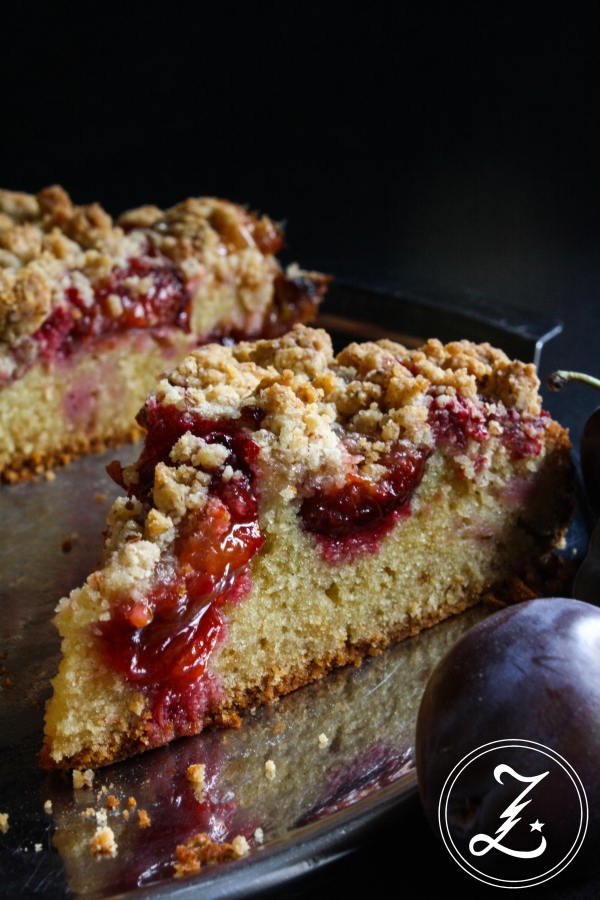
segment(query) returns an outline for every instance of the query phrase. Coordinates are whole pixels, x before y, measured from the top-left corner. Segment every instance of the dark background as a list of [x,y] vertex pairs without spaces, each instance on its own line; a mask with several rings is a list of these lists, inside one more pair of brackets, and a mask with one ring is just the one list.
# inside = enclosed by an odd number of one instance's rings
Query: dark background
[[[62,183],[76,202],[100,201],[112,214],[149,201],[164,208],[190,195],[215,194],[250,205],[288,223],[288,257],[352,280],[389,287],[422,276],[445,286],[475,288],[531,309],[547,309],[568,325],[544,367],[587,365],[596,371],[600,338],[586,317],[597,310],[600,279],[598,196],[599,73],[595,5],[591,2],[537,4],[494,0],[451,3],[378,2],[222,0],[218,3],[146,0],[77,5],[4,1],[2,23],[0,176],[3,186],[35,192],[49,183]],[[596,404],[588,392],[573,388],[547,402],[553,412],[578,435],[587,408]]]
[[[269,0],[221,0],[217,3],[129,1],[78,5],[5,2],[3,6],[0,93],[0,181],[4,187],[35,192],[49,183],[62,183],[76,202],[100,201],[112,214],[146,202],[166,207],[190,195],[214,194],[248,204],[287,222],[288,258],[360,283],[391,288],[421,277],[452,288],[473,287],[530,310],[543,310],[564,319],[565,332],[546,349],[541,375],[561,366],[600,373],[600,264],[598,202],[599,74],[595,4],[499,2],[424,3],[273,2]],[[319,874],[301,893],[315,897],[437,893],[454,889],[471,898],[487,890],[457,869],[416,812],[411,821],[379,835],[355,857]],[[545,393],[546,405],[578,437],[587,412],[597,404],[590,390],[573,386],[556,396]],[[600,892],[597,884],[567,890],[568,897]]]

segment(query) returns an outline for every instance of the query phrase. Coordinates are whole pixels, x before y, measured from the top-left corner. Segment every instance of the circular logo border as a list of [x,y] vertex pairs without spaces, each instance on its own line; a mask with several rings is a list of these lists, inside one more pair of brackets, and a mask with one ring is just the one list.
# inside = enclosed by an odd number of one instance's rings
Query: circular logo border
[[[582,783],[577,773],[568,761],[554,750],[540,743],[523,739],[506,739],[489,742],[478,747],[463,757],[455,766],[444,783],[438,806],[438,821],[440,832],[446,848],[457,864],[466,872],[476,879],[491,886],[518,889],[536,886],[545,882],[556,876],[568,866],[581,847],[587,831],[589,816],[588,800]],[[477,758],[502,747],[520,747],[532,750],[551,758],[563,768],[573,783],[578,796],[581,812],[580,826],[574,842],[563,859],[541,875],[528,879],[503,880],[482,872],[462,856],[452,840],[447,820],[448,799],[456,780],[468,765]]]

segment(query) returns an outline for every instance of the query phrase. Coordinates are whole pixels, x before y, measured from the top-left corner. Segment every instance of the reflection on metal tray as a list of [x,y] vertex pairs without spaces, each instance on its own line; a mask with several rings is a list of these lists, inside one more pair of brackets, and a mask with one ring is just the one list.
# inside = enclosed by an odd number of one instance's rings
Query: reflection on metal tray
[[[431,669],[457,638],[489,611],[482,607],[440,624],[364,663],[360,668],[339,670],[322,682],[299,690],[273,706],[247,715],[240,731],[208,732],[97,772],[94,789],[74,791],[67,775],[45,775],[36,762],[42,740],[43,708],[59,658],[59,638],[50,620],[57,600],[83,581],[100,557],[102,532],[110,503],[119,492],[103,469],[116,452],[81,459],[56,474],[56,479],[0,489],[0,811],[9,813],[9,830],[0,836],[0,868],[5,896],[67,897],[70,890],[85,898],[192,897],[201,889],[203,897],[234,897],[271,887],[349,852],[374,824],[414,808],[416,780],[413,759],[414,726],[421,695]],[[461,337],[497,342],[511,354],[511,339],[530,350],[519,355],[533,359],[553,331],[511,319],[510,327],[436,306],[339,285],[333,290],[327,315],[337,317],[338,332],[364,338],[391,337],[416,346],[420,335],[436,334],[445,339]],[[250,856],[178,881],[173,878],[175,847],[202,830],[226,839],[243,833],[253,847]],[[86,809],[105,809],[108,792],[120,799],[118,810],[107,813],[119,847],[116,858],[95,860],[89,849],[97,818],[82,816]],[[185,775],[189,763],[206,764],[207,791],[198,797]],[[143,831],[133,810],[126,821],[122,813],[130,795],[152,820]],[[125,464],[135,458],[139,448],[129,447],[117,452]],[[269,758],[276,762],[276,779],[267,780],[264,765]],[[258,827],[264,831],[264,845],[257,847],[254,834]],[[43,811],[46,800],[52,800],[52,814]],[[62,552],[65,538],[71,543],[71,552]]]

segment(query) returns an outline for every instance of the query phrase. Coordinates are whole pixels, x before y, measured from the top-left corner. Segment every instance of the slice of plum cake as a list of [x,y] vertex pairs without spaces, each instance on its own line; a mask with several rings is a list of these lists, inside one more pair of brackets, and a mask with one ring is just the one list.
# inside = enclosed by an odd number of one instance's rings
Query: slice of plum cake
[[98,204],[75,206],[62,188],[54,186],[32,195],[0,190],[0,480],[20,481],[90,449],[101,449],[141,435],[134,417],[162,372],[173,368],[197,345],[217,340],[226,342],[279,335],[314,316],[329,279],[317,273],[303,272],[293,265],[283,272],[275,256],[284,244],[280,226],[229,202],[212,198],[191,198],[164,212],[150,205],[124,213],[116,223]]
[[195,351],[160,383],[139,415],[147,434],[139,461],[124,470],[115,462],[108,470],[128,492],[110,511],[103,561],[84,586],[60,602],[55,622],[63,638],[63,657],[47,710],[44,767],[101,766],[213,724],[236,724],[239,712],[313,680],[333,667],[357,660],[477,602],[485,591],[539,562],[560,540],[572,512],[572,470],[567,433],[542,410],[534,366],[511,360],[488,345],[429,343],[413,352],[388,341],[349,346],[334,359],[327,333],[300,326],[281,338],[231,346],[210,345]]

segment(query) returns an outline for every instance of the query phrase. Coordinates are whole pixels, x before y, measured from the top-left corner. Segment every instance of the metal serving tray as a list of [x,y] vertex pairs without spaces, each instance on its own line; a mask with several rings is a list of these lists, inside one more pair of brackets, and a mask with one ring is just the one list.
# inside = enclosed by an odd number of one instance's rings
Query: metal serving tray
[[[238,731],[211,731],[99,771],[92,789],[73,790],[70,777],[40,771],[37,756],[42,742],[43,708],[59,658],[59,638],[50,620],[58,599],[84,580],[99,559],[107,509],[119,491],[105,473],[105,465],[116,456],[130,462],[140,449],[132,447],[87,457],[56,473],[56,480],[0,488],[0,811],[9,813],[9,830],[0,836],[0,893],[7,897],[34,896],[40,900],[76,895],[85,898],[188,898],[229,898],[263,891],[351,852],[375,823],[414,809],[416,786],[413,752],[415,721],[423,689],[435,664],[461,635],[490,611],[482,607],[447,621],[364,662],[360,668],[346,668],[281,700],[278,704],[249,713]],[[542,344],[560,330],[561,324],[472,300],[375,292],[346,285],[333,285],[321,323],[331,328],[338,346],[352,339],[392,338],[416,346],[422,335],[434,334],[444,340],[464,337],[495,342],[511,354],[538,363]],[[249,856],[180,880],[173,877],[174,848],[198,832],[220,830],[224,838],[241,833],[250,835],[261,827],[265,843],[254,846]],[[89,848],[97,818],[82,815],[87,808],[104,809],[109,792],[121,800],[120,807],[107,815],[119,847],[116,858],[94,859]],[[203,799],[184,776],[189,763],[205,762],[208,786]],[[129,795],[148,813],[152,825],[142,830],[134,811],[127,822],[122,813]],[[263,765],[268,758],[276,763],[276,778],[269,782]],[[43,808],[47,799],[53,803],[50,815]]]

